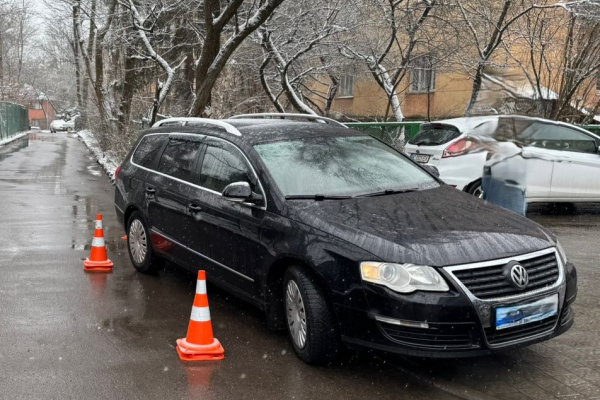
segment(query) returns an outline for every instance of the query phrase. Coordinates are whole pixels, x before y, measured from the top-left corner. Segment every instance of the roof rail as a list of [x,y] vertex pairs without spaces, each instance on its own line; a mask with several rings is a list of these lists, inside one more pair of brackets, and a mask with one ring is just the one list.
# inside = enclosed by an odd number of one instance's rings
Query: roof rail
[[226,122],[219,120],[205,118],[187,117],[177,117],[173,118],[169,118],[158,121],[152,126],[153,128],[163,126],[168,124],[169,125],[176,126],[178,122],[182,126],[191,126],[203,124],[216,126],[225,129],[227,132],[236,136],[242,136],[239,130],[232,125]]
[[247,114],[237,115],[227,118],[230,119],[249,119],[262,118],[266,119],[271,118],[294,118],[312,120],[320,121],[320,122],[332,125],[335,125],[346,128],[348,127],[344,124],[333,119],[317,115],[306,114],[292,113],[256,113],[252,114]]

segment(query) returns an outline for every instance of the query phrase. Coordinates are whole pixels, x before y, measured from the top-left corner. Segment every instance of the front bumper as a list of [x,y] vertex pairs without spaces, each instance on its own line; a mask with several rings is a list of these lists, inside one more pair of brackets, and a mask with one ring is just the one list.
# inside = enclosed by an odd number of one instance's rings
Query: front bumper
[[[364,287],[365,296],[369,305],[369,311],[355,309],[350,307],[337,306],[337,314],[341,324],[342,339],[349,347],[364,347],[404,355],[437,358],[453,358],[485,355],[498,351],[532,344],[550,339],[564,333],[573,325],[574,315],[571,306],[575,300],[577,292],[577,277],[575,267],[568,262],[560,280],[550,288],[513,298],[485,301],[475,301],[458,285],[455,290],[444,293],[417,292],[410,295],[401,295],[383,287],[369,284]],[[493,319],[495,307],[531,302],[555,294],[559,295],[558,314],[539,321],[497,331]]]

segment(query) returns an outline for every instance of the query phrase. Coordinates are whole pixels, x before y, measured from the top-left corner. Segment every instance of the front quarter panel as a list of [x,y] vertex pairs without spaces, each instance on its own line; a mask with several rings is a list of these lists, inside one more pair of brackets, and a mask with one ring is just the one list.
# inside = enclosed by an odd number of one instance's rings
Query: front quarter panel
[[296,260],[307,267],[321,284],[330,296],[331,301],[335,304],[367,310],[367,306],[361,282],[359,267],[359,262],[376,258],[354,245],[334,238],[326,233],[278,215],[267,213],[263,223],[262,241],[267,247],[269,254],[262,267],[262,288],[267,290],[267,277],[273,265],[278,265],[281,259]]

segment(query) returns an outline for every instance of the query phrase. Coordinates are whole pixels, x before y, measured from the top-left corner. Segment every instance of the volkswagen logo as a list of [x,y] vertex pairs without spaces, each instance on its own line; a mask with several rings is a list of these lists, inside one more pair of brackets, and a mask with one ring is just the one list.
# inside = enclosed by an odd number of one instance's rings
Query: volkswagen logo
[[510,277],[512,281],[517,288],[522,289],[527,286],[529,282],[529,278],[527,270],[523,266],[519,264],[514,264],[510,270]]
[[516,261],[512,260],[505,265],[502,269],[502,274],[511,286],[517,289],[522,290],[526,288],[529,282],[529,278],[527,270],[520,264]]

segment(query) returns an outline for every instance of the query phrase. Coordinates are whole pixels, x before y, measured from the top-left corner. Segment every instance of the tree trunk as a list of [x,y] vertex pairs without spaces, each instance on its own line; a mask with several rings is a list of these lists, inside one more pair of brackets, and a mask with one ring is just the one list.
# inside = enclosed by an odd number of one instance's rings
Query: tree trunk
[[271,56],[267,54],[261,65],[259,69],[259,75],[261,84],[264,91],[267,95],[272,103],[274,105],[278,112],[284,113],[285,111],[283,107],[276,97],[273,93],[270,87],[265,75],[265,71],[267,66],[271,60]]
[[485,61],[481,61],[478,65],[474,79],[472,89],[472,93],[468,104],[465,113],[465,117],[470,117],[472,113],[473,108],[476,102],[483,83],[483,70],[485,65]]
[[156,90],[155,97],[153,102],[153,106],[151,114],[150,123],[149,122],[150,127],[152,127],[156,121],[159,105],[159,100],[161,93],[161,85],[158,81],[156,84],[157,85]]
[[[4,62],[3,57],[3,40],[2,33],[0,30],[0,87],[3,87],[4,77],[4,71],[3,66]],[[2,99],[3,97],[3,92],[1,97]]]
[[[210,105],[212,91],[222,71],[233,53],[247,37],[266,21],[266,20],[272,13],[284,0],[264,0],[259,8],[254,15],[248,18],[247,22],[240,27],[236,26],[236,31],[221,47],[220,40],[221,32],[224,28],[223,24],[216,27],[212,20],[212,12],[209,16],[205,11],[205,19],[210,19],[211,25],[206,27],[207,33],[200,60],[196,73],[196,96],[189,113],[190,116],[202,116]],[[218,0],[206,0],[205,5],[205,10],[212,11],[215,10],[213,2],[218,2]]]
[[77,21],[79,17],[79,8],[75,5],[79,3],[74,3],[72,7],[72,14],[73,44],[72,48],[74,57],[75,68],[76,88],[76,92],[79,111],[82,112],[83,104],[82,92],[81,71],[81,66],[79,52],[79,41],[77,25]]
[[131,105],[136,84],[137,77],[136,60],[132,58],[128,47],[127,47],[124,54],[125,60],[125,74],[124,74],[118,120],[120,134],[124,136],[128,134],[129,128],[129,124],[131,113]]
[[[205,85],[208,78],[209,71],[219,53],[221,42],[221,31],[215,28],[213,22],[213,17],[220,14],[220,0],[205,0],[204,11],[205,15],[206,35],[203,47],[201,53],[199,63],[196,69],[195,79],[197,91],[197,96],[200,96],[202,101],[201,107],[194,108],[194,116],[206,116],[206,108],[210,106],[212,88],[216,81],[209,85]],[[198,87],[210,87],[209,93],[198,93]],[[196,97],[196,102],[199,100]]]

